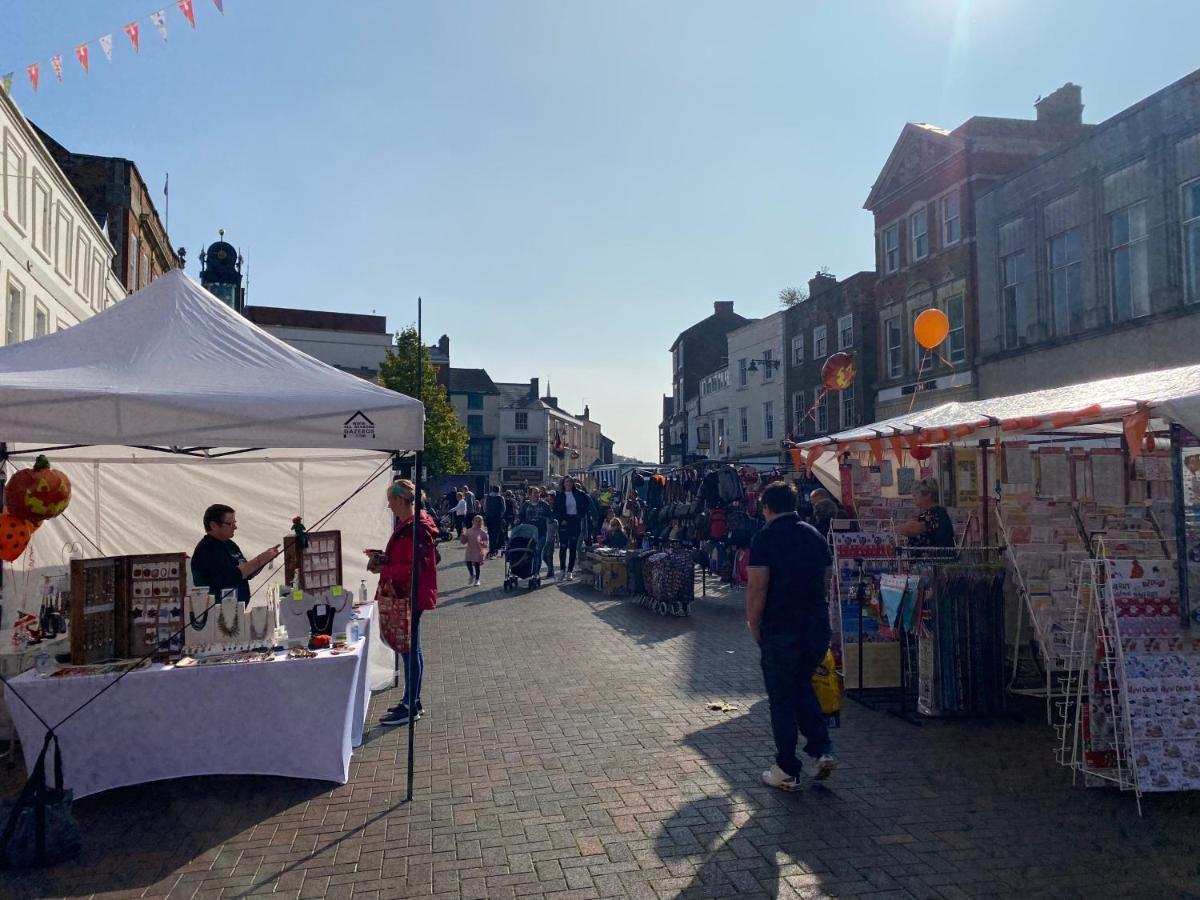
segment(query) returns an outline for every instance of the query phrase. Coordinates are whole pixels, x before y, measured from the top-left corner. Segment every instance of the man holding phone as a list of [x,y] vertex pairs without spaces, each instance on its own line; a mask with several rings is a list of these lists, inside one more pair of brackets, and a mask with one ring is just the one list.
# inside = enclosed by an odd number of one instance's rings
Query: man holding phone
[[236,589],[238,600],[247,605],[250,599],[249,579],[255,577],[281,550],[277,544],[248,561],[233,539],[237,526],[235,510],[227,505],[215,504],[206,509],[203,519],[206,534],[195,547],[191,560],[191,568],[194,584],[206,588],[219,599],[223,590]]

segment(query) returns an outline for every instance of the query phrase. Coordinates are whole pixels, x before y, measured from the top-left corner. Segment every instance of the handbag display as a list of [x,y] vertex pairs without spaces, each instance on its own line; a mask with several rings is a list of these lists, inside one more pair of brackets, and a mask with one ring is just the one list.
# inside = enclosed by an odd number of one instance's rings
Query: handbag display
[[[82,845],[80,829],[72,811],[73,791],[63,789],[63,771],[61,754],[56,734],[48,733],[33,770],[19,797],[9,809],[0,843],[0,864],[10,869],[23,869],[55,864],[72,858],[80,852]],[[52,742],[54,746],[54,785],[47,785],[45,776],[46,758]]]

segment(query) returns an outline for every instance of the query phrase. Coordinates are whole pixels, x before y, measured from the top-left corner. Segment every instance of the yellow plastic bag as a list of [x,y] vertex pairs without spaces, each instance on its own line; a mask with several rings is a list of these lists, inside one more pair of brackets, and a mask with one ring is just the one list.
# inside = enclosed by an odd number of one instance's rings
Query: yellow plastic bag
[[840,722],[840,713],[844,688],[843,676],[836,669],[834,656],[830,648],[812,678],[812,683],[822,710],[827,717],[834,723]]

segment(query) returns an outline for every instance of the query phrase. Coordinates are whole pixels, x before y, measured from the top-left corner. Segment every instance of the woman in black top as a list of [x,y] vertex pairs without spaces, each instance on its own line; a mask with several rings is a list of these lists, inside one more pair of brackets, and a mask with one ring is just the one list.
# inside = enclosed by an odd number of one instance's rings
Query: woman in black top
[[918,512],[914,519],[897,526],[897,533],[909,539],[910,546],[923,547],[955,547],[955,539],[953,525],[947,512],[939,503],[939,490],[936,483],[927,480],[919,483],[915,488],[914,497]]

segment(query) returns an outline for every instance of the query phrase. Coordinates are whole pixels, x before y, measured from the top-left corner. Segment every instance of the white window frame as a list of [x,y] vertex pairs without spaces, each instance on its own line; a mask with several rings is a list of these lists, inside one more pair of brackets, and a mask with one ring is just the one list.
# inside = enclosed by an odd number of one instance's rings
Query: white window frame
[[794,366],[803,364],[805,360],[805,340],[803,334],[792,336],[791,343],[791,364]]
[[60,202],[55,204],[54,243],[54,256],[56,272],[68,283],[72,280],[72,270],[74,223],[65,205]]
[[[44,336],[49,333],[50,319],[49,311],[46,305],[39,299],[35,297],[34,302],[33,331],[33,337],[35,338]],[[41,327],[39,327],[39,317],[41,321]]]
[[[884,274],[891,274],[899,271],[901,264],[899,237],[899,222],[894,222],[881,230],[881,260]],[[894,264],[890,257],[894,253]]]
[[[1195,258],[1190,258],[1190,244],[1188,240],[1189,232],[1198,232],[1196,244],[1200,248],[1200,179],[1194,179],[1180,185],[1180,208],[1182,251],[1181,257],[1184,270],[1185,303],[1200,303],[1200,251]],[[1194,186],[1197,190],[1197,201],[1190,217],[1188,215],[1187,202],[1190,191]]]
[[763,406],[763,427],[764,441],[769,441],[774,439],[774,424],[773,401],[764,401]]
[[738,360],[739,382],[739,388],[743,388],[747,386],[748,380],[748,367],[746,358],[741,358]]
[[[999,277],[1001,297],[1001,312],[1004,330],[1003,341],[1006,349],[1014,349],[1028,343],[1028,328],[1031,322],[1027,321],[1026,284],[1028,269],[1025,249],[1020,249],[1001,257],[999,261]],[[1019,259],[1013,267],[1019,269],[1019,280],[1009,282],[1010,273],[1007,261]]]
[[139,240],[136,234],[130,232],[128,240],[128,290],[131,292],[138,290],[139,256]]
[[839,394],[839,400],[841,429],[845,430],[855,427],[859,424],[855,405],[856,401],[855,386],[852,382],[848,387],[841,390]]
[[812,356],[815,362],[820,360],[828,353],[827,328],[825,324],[814,326],[812,334],[813,352]]
[[[927,258],[930,254],[929,227],[929,215],[927,206],[923,206],[913,211],[908,217],[910,245],[910,261],[916,262]],[[919,252],[918,243],[919,238],[924,238],[924,252]],[[919,216],[922,220],[922,231],[917,232],[916,223]]]
[[[1145,290],[1144,297],[1144,308],[1140,311],[1133,308],[1134,297],[1131,293],[1130,302],[1131,310],[1129,320],[1137,319],[1150,314],[1149,243],[1149,202],[1145,198],[1108,214],[1108,258],[1110,313],[1112,322],[1127,320],[1117,318],[1116,267],[1119,253],[1128,254],[1130,262],[1130,286],[1132,291],[1134,285],[1133,270],[1140,254],[1141,267]],[[1128,238],[1125,243],[1117,244],[1113,234],[1113,228],[1117,217],[1123,215],[1127,216],[1138,207],[1142,207],[1144,230],[1140,236]]]
[[839,317],[837,325],[838,331],[838,347],[839,351],[845,351],[853,348],[854,342],[853,336],[854,322],[854,313],[848,313]]
[[5,284],[4,333],[4,346],[10,346],[24,340],[24,308],[25,290],[24,286],[10,275]]
[[[967,358],[967,324],[965,318],[966,312],[964,295],[958,294],[946,299],[943,310],[950,322],[950,329],[945,343],[947,359],[953,364],[965,362]],[[950,305],[956,302],[961,306],[962,321],[959,327],[955,328],[950,317],[951,310]],[[956,333],[961,339],[961,347],[955,350],[955,337]]]
[[92,259],[92,274],[91,279],[94,287],[89,296],[91,306],[94,310],[103,309],[102,301],[105,294],[105,278],[106,264],[99,252],[94,252]]
[[75,292],[83,299],[87,299],[86,293],[88,286],[88,273],[91,250],[84,228],[80,227],[76,231],[75,246],[74,275],[73,279]]
[[35,170],[33,178],[32,207],[32,239],[35,250],[48,262],[52,262],[51,250],[52,234],[51,214],[52,210],[52,198],[49,183]]
[[[1073,227],[1046,237],[1046,263],[1048,279],[1048,296],[1053,332],[1056,336],[1064,337],[1077,332],[1072,329],[1070,321],[1071,309],[1071,296],[1063,298],[1067,317],[1067,322],[1060,322],[1056,305],[1055,279],[1058,272],[1069,273],[1072,266],[1079,267],[1080,296],[1078,300],[1082,304],[1082,269],[1084,253],[1081,226]],[[1053,261],[1053,246],[1056,240],[1064,239],[1073,232],[1077,233],[1079,245],[1079,258],[1055,268]]]
[[[939,213],[941,221],[941,244],[943,248],[952,246],[960,242],[962,238],[961,203],[961,195],[957,189],[942,196],[939,200]],[[952,199],[956,206],[953,217],[949,215],[948,205]],[[952,237],[949,232],[949,223],[954,222],[956,232]]]
[[805,392],[801,390],[792,393],[792,433],[793,437],[798,437],[803,434],[804,416],[806,409],[804,405]]
[[516,411],[514,418],[514,430],[519,431],[529,431],[528,412],[522,411]]
[[739,412],[740,426],[739,430],[740,444],[749,444],[749,407],[740,407]]
[[[904,333],[902,315],[894,315],[884,320],[885,354],[885,365],[888,378],[901,378],[904,374],[904,352],[903,342]],[[892,332],[889,326],[893,323],[896,323],[895,335],[898,341],[894,344],[891,343]]]
[[[929,357],[923,370],[921,363],[927,352],[915,338],[912,342],[913,356],[913,370],[918,379],[932,370],[935,361],[933,355],[929,353]],[[936,308],[936,304],[931,302],[910,312],[907,332],[914,335],[916,318],[927,309]]]
[[4,153],[3,164],[0,168],[0,177],[3,181],[2,189],[4,214],[8,220],[20,234],[25,235],[28,222],[27,183],[26,170],[27,172],[26,155],[11,132],[6,129],[4,135]]
[[772,357],[773,350],[769,349],[762,350],[763,372],[762,381],[765,383],[773,380],[773,371],[774,367]]
[[814,434],[819,435],[829,432],[828,423],[828,392],[824,389],[823,385],[817,385],[814,389],[814,397],[820,398],[816,402],[814,408]]
[[539,465],[537,458],[537,443],[508,443],[507,447],[506,456],[509,466],[516,468],[533,468]]

